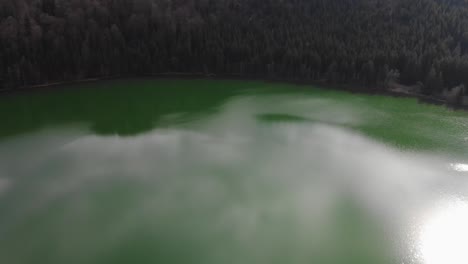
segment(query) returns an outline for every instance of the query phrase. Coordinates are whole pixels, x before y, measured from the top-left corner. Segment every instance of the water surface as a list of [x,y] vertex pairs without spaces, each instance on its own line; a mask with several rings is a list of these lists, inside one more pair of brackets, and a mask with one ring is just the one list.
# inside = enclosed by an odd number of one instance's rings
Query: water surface
[[102,82],[50,90],[4,95],[0,100],[0,263],[198,263],[202,264],[341,263],[373,263],[468,264],[468,154],[468,115],[439,107],[419,104],[413,99],[391,98],[317,89],[312,87],[249,81],[167,80],[126,80]]

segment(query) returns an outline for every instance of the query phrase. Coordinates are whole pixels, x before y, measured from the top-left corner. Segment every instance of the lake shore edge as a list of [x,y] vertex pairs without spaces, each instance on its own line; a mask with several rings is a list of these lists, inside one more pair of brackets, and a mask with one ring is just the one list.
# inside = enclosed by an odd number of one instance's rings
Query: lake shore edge
[[367,87],[361,84],[335,84],[329,83],[324,80],[309,80],[276,78],[260,77],[236,74],[228,74],[218,75],[210,73],[195,73],[173,72],[166,72],[162,73],[154,73],[131,75],[119,75],[107,76],[79,79],[67,81],[58,81],[35,85],[28,85],[12,88],[0,89],[0,94],[14,94],[20,92],[26,92],[55,89],[61,88],[65,89],[69,86],[104,81],[124,79],[183,79],[230,80],[259,81],[274,83],[281,83],[298,85],[303,86],[313,85],[317,88],[329,89],[339,91],[343,91],[358,94],[377,95],[401,98],[415,98],[420,103],[442,106],[455,110],[461,110],[468,111],[468,107],[454,107],[449,105],[444,101],[434,97],[426,95],[397,92],[378,88],[377,86]]

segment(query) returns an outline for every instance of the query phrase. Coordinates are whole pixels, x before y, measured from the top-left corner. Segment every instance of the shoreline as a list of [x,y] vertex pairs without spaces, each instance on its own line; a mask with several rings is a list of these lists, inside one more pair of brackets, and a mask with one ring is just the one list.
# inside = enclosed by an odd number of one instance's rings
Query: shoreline
[[349,92],[355,94],[378,95],[400,98],[415,98],[420,103],[442,106],[451,109],[468,111],[468,107],[455,107],[448,105],[445,101],[435,97],[421,94],[412,94],[379,89],[375,87],[369,88],[364,85],[356,84],[331,84],[321,80],[310,80],[288,79],[260,77],[235,74],[226,74],[220,75],[200,73],[168,72],[163,73],[152,73],[133,75],[117,75],[89,78],[66,81],[58,81],[35,85],[30,85],[14,88],[0,89],[0,94],[13,94],[19,92],[28,92],[35,91],[56,89],[60,87],[65,89],[68,86],[91,83],[110,80],[147,78],[154,79],[195,79],[218,80],[233,80],[260,81],[274,83],[283,83],[299,85],[312,85],[318,88],[323,88],[332,90]]

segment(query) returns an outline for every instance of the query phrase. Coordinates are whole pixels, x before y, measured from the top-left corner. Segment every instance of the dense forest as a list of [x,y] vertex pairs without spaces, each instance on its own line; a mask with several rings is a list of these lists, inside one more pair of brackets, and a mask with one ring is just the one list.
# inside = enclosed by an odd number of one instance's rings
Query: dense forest
[[168,72],[200,73],[222,75],[230,74],[248,77],[318,80],[334,83],[361,84],[374,89],[382,89],[387,78],[398,78],[401,83],[409,85],[420,83],[426,94],[436,94],[447,88],[462,84],[468,85],[468,3],[464,0],[0,0],[0,88],[8,88],[66,80],[74,80],[94,77],[134,75]]

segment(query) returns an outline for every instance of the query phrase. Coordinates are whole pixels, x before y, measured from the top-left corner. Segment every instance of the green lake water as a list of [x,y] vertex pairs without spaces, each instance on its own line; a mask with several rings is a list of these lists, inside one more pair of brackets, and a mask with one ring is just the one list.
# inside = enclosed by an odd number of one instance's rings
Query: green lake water
[[392,98],[318,89],[313,87],[254,81],[182,80],[122,80],[92,83],[60,88],[0,95],[0,264],[40,263],[45,264],[125,264],[130,263],[147,264],[300,264],[367,264],[390,263],[403,264],[468,264],[468,113],[451,111],[442,107],[420,104],[414,99]]

